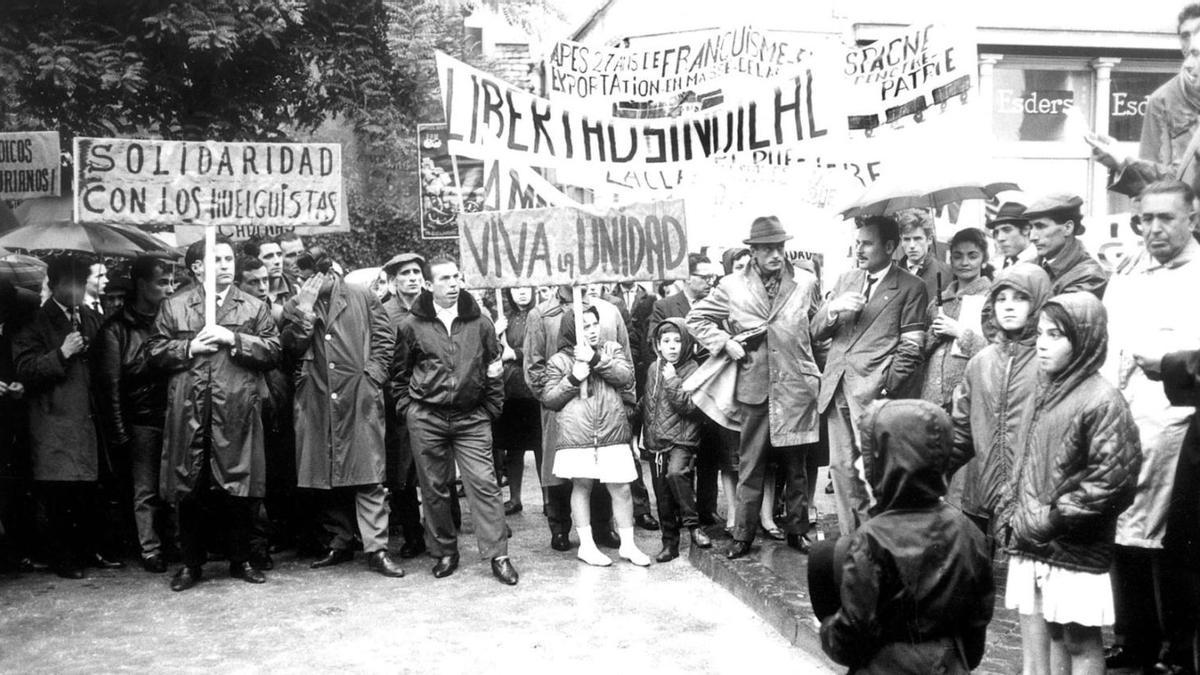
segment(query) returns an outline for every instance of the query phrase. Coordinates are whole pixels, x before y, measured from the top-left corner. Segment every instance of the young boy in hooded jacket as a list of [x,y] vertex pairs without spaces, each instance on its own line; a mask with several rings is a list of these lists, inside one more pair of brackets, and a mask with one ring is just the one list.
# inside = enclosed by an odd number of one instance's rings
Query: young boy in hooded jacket
[[979,665],[995,599],[991,563],[984,535],[961,512],[943,501],[947,489],[944,477],[951,446],[951,422],[941,407],[921,399],[878,401],[866,410],[859,425],[865,472],[876,501],[869,518],[850,538],[840,569],[840,608],[822,621],[820,634],[823,651],[838,663],[849,666],[851,674],[966,673]]
[[657,499],[663,546],[655,558],[659,563],[678,558],[681,527],[687,527],[694,545],[703,548],[711,547],[711,541],[701,528],[697,511],[694,481],[696,452],[699,445],[703,415],[682,388],[682,382],[697,369],[693,340],[682,318],[668,318],[656,326],[651,342],[658,357],[647,367],[645,392],[641,403],[643,415],[643,446],[655,455],[651,466],[653,485]]

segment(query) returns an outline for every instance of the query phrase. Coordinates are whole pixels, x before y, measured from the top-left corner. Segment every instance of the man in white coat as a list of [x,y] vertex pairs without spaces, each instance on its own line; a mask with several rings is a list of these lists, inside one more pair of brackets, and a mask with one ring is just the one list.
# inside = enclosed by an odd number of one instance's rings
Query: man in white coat
[[1109,651],[1109,667],[1151,668],[1161,658],[1166,665],[1183,665],[1190,656],[1187,632],[1192,622],[1183,620],[1189,595],[1180,591],[1187,578],[1162,549],[1178,454],[1195,409],[1170,405],[1155,369],[1163,354],[1200,348],[1200,314],[1180,307],[1179,296],[1200,287],[1200,248],[1193,236],[1197,218],[1194,192],[1186,183],[1171,180],[1152,183],[1141,192],[1142,233],[1146,255],[1112,279],[1103,303],[1108,311],[1110,336],[1107,359],[1102,372],[1121,392],[1131,407],[1140,435],[1144,454],[1133,504],[1118,519],[1113,574],[1116,646]]

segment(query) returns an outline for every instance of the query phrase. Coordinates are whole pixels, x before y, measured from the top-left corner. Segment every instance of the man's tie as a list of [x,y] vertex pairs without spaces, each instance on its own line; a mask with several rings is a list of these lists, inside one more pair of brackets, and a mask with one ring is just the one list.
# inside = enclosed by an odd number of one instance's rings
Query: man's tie
[[869,302],[871,294],[872,289],[874,285],[878,280],[877,278],[868,275],[864,293],[864,294]]
[[1003,268],[1007,268],[1017,263],[1018,259],[1016,256],[1006,256]]
[[81,321],[78,307],[72,307],[70,310],[70,319],[74,332],[79,332],[81,325]]

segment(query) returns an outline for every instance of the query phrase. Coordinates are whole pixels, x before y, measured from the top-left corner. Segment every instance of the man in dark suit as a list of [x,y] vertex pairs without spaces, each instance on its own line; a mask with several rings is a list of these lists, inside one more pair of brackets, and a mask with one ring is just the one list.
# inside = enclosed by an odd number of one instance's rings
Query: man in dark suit
[[857,425],[864,410],[874,399],[912,397],[922,356],[928,295],[923,281],[892,262],[892,255],[900,239],[898,222],[889,216],[872,216],[860,221],[856,237],[857,268],[840,276],[829,298],[813,318],[812,333],[814,340],[832,339],[821,383],[818,408],[827,418],[830,431],[830,464],[835,490],[840,532],[850,535],[866,517],[869,501],[868,489],[855,465],[861,463]]

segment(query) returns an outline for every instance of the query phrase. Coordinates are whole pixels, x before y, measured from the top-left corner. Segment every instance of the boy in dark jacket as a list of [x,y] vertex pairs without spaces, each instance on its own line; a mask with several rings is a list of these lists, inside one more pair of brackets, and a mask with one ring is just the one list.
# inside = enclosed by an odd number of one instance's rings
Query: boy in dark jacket
[[951,446],[951,422],[942,408],[923,400],[878,401],[868,408],[860,423],[862,452],[867,478],[877,501],[870,518],[850,538],[845,559],[841,564],[840,609],[823,620],[820,633],[823,650],[835,661],[850,667],[850,673],[966,673],[981,662],[987,625],[993,613],[994,591],[991,564],[984,536],[960,511],[941,500],[947,491],[944,477]]
[[681,526],[690,529],[693,544],[702,548],[711,547],[711,540],[699,526],[694,481],[694,469],[703,416],[693,403],[689,394],[683,391],[682,382],[698,368],[694,355],[694,342],[682,318],[668,318],[656,326],[651,338],[657,357],[647,368],[643,401],[643,446],[654,453],[654,460],[651,466],[654,489],[657,499],[663,546],[655,558],[660,564],[678,557]]

